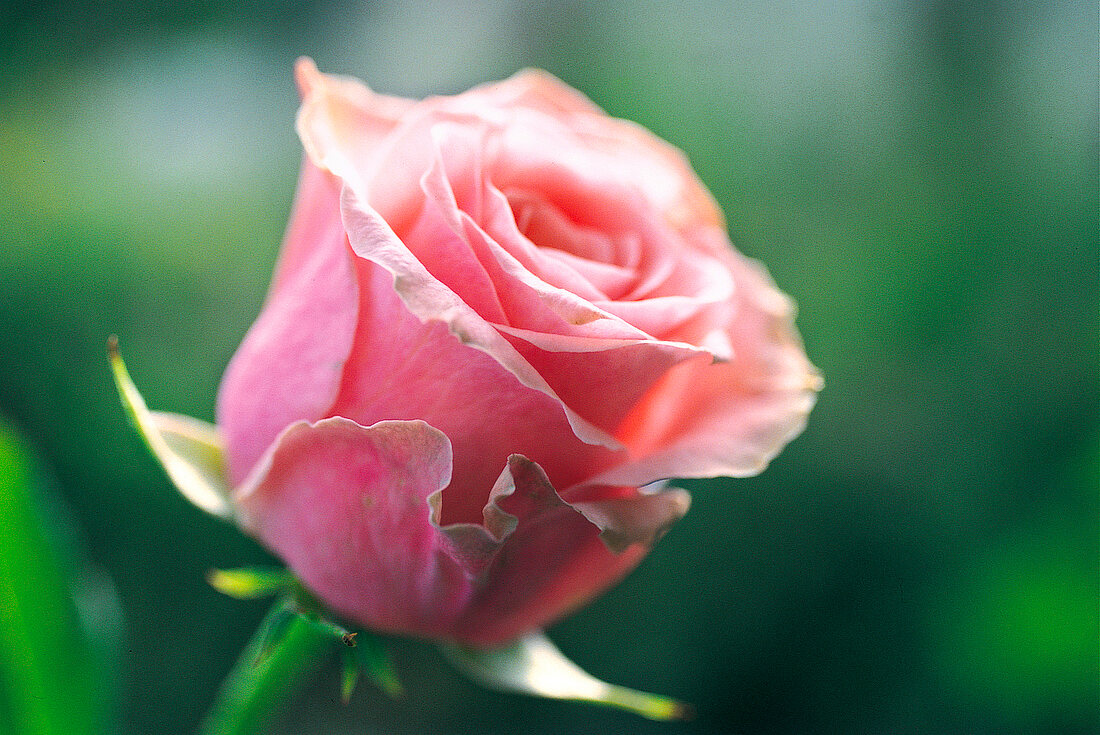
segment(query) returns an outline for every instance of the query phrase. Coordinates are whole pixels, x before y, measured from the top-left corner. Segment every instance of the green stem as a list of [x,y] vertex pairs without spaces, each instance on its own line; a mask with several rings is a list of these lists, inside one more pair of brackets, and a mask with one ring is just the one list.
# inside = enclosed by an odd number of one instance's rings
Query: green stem
[[274,648],[265,653],[266,635],[274,618],[285,605],[279,601],[270,611],[223,684],[216,700],[200,730],[201,735],[250,735],[261,731],[294,690],[319,664],[324,656],[332,651],[332,639],[296,615]]

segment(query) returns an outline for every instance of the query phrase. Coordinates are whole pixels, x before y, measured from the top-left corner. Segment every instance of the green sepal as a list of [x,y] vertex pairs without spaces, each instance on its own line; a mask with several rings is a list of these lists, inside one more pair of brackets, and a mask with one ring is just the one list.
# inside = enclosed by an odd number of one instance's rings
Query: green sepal
[[[344,672],[343,687],[349,686],[347,666],[352,662],[357,670],[366,674],[367,678],[391,698],[402,696],[404,691],[388,653],[379,638],[367,632],[352,632],[317,613],[308,611],[299,611],[300,615],[316,630],[325,634],[342,644],[345,668]],[[350,685],[353,689],[358,679],[358,673]]]
[[355,646],[350,649],[354,654],[360,667],[370,680],[391,698],[397,698],[404,695],[404,689],[399,679],[388,652],[380,638],[368,633],[360,633],[355,639]]
[[253,666],[261,666],[280,645],[284,640],[298,617],[297,611],[285,604],[280,604],[271,610],[264,622],[259,644]]
[[120,397],[130,419],[150,451],[162,466],[175,486],[187,500],[206,512],[223,519],[232,519],[233,511],[225,471],[224,450],[216,427],[191,417],[171,413],[150,411],[129,375],[118,348],[117,338],[111,337],[108,341],[109,361]]
[[341,691],[341,700],[344,705],[348,704],[358,681],[360,674],[360,666],[354,651],[354,646],[346,646],[341,652],[342,668]]
[[299,584],[294,576],[287,570],[274,568],[239,568],[226,570],[212,569],[207,576],[208,583],[221,593],[237,599],[254,599],[279,594],[293,594]]
[[362,672],[389,697],[400,697],[404,692],[395,669],[381,640],[375,636],[365,632],[353,632],[333,621],[327,616],[322,605],[297,579],[288,569],[255,567],[226,570],[211,570],[206,579],[216,589],[224,594],[239,599],[251,599],[278,594],[281,598],[270,613],[259,634],[257,665],[277,646],[293,622],[297,621],[312,630],[315,635],[341,644],[344,665],[342,684],[342,697],[350,697]]
[[444,654],[462,671],[473,679],[490,688],[548,698],[586,702],[618,708],[655,720],[683,720],[692,717],[692,707],[669,698],[606,683],[586,673],[562,654],[560,650],[540,632],[526,636],[503,648],[491,649],[477,648],[448,643],[441,645]]
[[306,621],[318,631],[346,645],[355,645],[347,642],[355,637],[357,634],[351,632],[345,628],[327,619],[312,611],[298,609],[298,612],[303,618]]

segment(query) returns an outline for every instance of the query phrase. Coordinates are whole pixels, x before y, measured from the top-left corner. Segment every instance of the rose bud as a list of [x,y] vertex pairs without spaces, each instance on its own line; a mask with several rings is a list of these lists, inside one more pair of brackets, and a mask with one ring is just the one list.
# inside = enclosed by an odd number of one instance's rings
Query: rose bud
[[226,371],[217,406],[233,514],[240,525],[281,558],[328,608],[371,629],[482,645],[499,645],[553,622],[623,577],[690,505],[686,491],[664,488],[664,479],[755,475],[803,427],[820,382],[792,325],[794,308],[761,267],[732,249],[719,208],[678,151],[634,124],[608,117],[584,96],[543,72],[525,71],[505,81],[419,102],[376,94],[356,80],[323,75],[305,58],[295,69],[302,100],[297,127],[306,152],[294,210],[266,304]]

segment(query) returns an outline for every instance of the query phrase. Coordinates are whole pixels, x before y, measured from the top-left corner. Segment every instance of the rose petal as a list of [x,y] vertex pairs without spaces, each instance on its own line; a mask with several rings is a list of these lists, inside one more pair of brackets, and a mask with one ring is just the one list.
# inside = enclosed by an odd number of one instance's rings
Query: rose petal
[[234,498],[243,526],[285,561],[304,584],[336,611],[373,628],[430,635],[448,630],[455,616],[466,606],[473,591],[465,573],[444,548],[444,540],[430,524],[427,498],[450,481],[451,447],[446,436],[422,421],[384,421],[367,428],[340,416],[311,423],[299,422],[287,427]]
[[525,385],[488,353],[460,342],[439,319],[423,322],[407,308],[394,289],[392,274],[367,259],[355,260],[360,292],[359,325],[340,391],[330,412],[369,425],[384,419],[423,419],[452,438],[455,460],[451,486],[445,493],[444,521],[479,520],[489,492],[509,455],[518,451],[541,463],[557,486],[570,487],[614,460],[614,454],[601,446],[585,444],[574,434],[559,400]]
[[476,254],[471,249],[463,231],[454,194],[441,170],[442,163],[437,159],[421,179],[420,185],[427,198],[418,217],[402,238],[413,254],[436,279],[445,284],[476,312],[488,321],[500,323],[508,320],[492,278]]
[[340,384],[343,365],[351,348],[356,326],[358,295],[338,205],[338,193],[335,180],[306,161],[303,165],[303,174],[280,262],[265,308],[230,362],[218,393],[217,420],[226,442],[228,474],[233,484],[239,483],[280,431],[295,420],[316,420],[327,414]]
[[[460,208],[450,177],[467,182],[478,179],[482,164],[476,151],[485,147],[483,131],[463,128],[449,131],[436,128],[437,156],[421,182],[438,216],[468,248],[439,235],[423,243],[410,234],[405,237],[405,246],[429,272],[433,263],[468,308],[485,303],[479,315],[490,320],[547,385],[576,413],[604,430],[614,430],[633,405],[670,366],[698,354],[702,348],[686,343],[659,342],[629,323],[599,309],[573,292],[552,286],[536,276],[478,225],[466,210],[478,210],[480,206]],[[732,287],[729,276],[702,290],[701,301],[692,312],[684,314],[675,328],[707,305],[706,298],[720,303],[729,296]],[[483,274],[491,278],[494,298],[479,296],[478,283]],[[441,257],[445,257],[450,269],[438,264]],[[446,137],[446,161],[440,139]],[[504,313],[498,316],[495,308],[498,303]],[[719,274],[726,273],[718,262]],[[476,183],[466,188],[480,189]]]
[[820,375],[808,361],[793,326],[793,303],[777,290],[762,266],[731,251],[729,258],[737,280],[737,313],[728,332],[734,355],[728,363],[709,364],[699,358],[674,367],[626,419],[617,434],[636,459],[593,477],[593,484],[639,485],[670,477],[748,476],[759,473],[783,446],[801,431],[821,385]]
[[316,166],[306,155],[302,162],[293,207],[276,266],[268,297],[283,289],[306,267],[306,263],[313,255],[319,239],[341,241],[342,231],[338,202],[341,185],[337,178]]
[[[609,298],[608,290],[616,291],[626,287],[635,277],[632,271],[606,262],[598,263],[562,250],[557,250],[543,242],[536,245],[531,238],[540,234],[564,247],[572,246],[585,251],[611,252],[614,246],[604,234],[572,226],[558,212],[547,217],[557,217],[553,225],[548,225],[539,213],[547,209],[549,205],[525,202],[526,194],[514,193],[515,200],[510,199],[493,185],[487,184],[483,195],[484,211],[478,222],[487,235],[530,272],[549,285],[569,291],[584,299],[591,301]],[[561,232],[547,235],[543,229],[560,226]]]
[[489,214],[491,225],[485,228],[505,245],[516,241],[520,251],[512,253],[519,259],[533,261],[544,251],[569,255],[581,261],[619,269],[625,278],[632,277],[632,270],[616,263],[618,257],[617,244],[608,233],[573,222],[559,209],[533,191],[522,189],[511,189],[505,192],[493,186],[492,191],[494,195]]
[[372,261],[356,259],[355,268],[360,290],[359,324],[339,392],[330,413],[371,425],[382,419],[423,419],[452,438],[455,462],[444,510],[444,521],[481,519],[483,505],[510,453],[519,452],[542,464],[558,487],[569,487],[614,461],[614,453],[598,446],[588,445],[575,436],[558,400],[522,384],[490,354],[460,342],[440,320],[420,321],[405,305],[393,288],[394,276]]
[[[590,302],[574,292],[553,286],[534,274],[510,252],[494,240],[479,224],[485,204],[481,195],[489,193],[481,183],[484,165],[480,151],[487,147],[486,131],[440,123],[432,130],[436,156],[421,182],[426,196],[424,211],[451,229],[451,238],[418,239],[415,231],[404,234],[403,240],[414,254],[436,277],[459,295],[483,317],[496,324],[504,324],[537,331],[590,335],[593,330],[600,330],[601,336],[646,337],[631,326],[592,307]],[[500,314],[477,307],[488,298],[477,298],[480,283],[466,272],[476,270],[475,276],[485,275],[492,283],[495,304],[499,304]],[[439,261],[438,250],[446,250],[451,261],[463,256],[479,265],[469,268],[433,268]],[[448,247],[448,241],[457,241],[454,247]],[[604,319],[609,321],[604,324],[591,324]],[[476,299],[465,298],[468,292]]]
[[[615,265],[591,260],[560,250],[547,248],[538,253],[542,256],[541,271],[545,280],[554,285],[571,290],[597,303],[613,300],[623,293],[634,279],[635,275],[632,270]],[[593,289],[590,293],[583,293],[585,286],[569,282],[575,280]],[[559,270],[552,266],[557,263],[565,267]],[[568,278],[571,273],[577,275],[576,279]],[[565,277],[556,275],[555,271],[563,273]]]
[[[639,487],[618,488],[617,496],[604,499],[587,501],[573,501],[572,506],[582,513],[587,519],[601,529],[601,537],[611,550],[619,552],[633,544],[654,545],[674,523],[684,516],[690,507],[690,495],[682,489],[674,488],[647,492]],[[606,490],[601,488],[594,493],[592,488],[586,488],[587,492],[596,494]]]
[[383,140],[416,103],[410,100],[375,93],[357,79],[321,74],[311,58],[302,57],[295,65],[295,75],[302,101],[297,120],[297,129],[307,154],[318,166],[346,179],[355,178]]
[[694,345],[653,340],[621,341],[618,346],[606,346],[598,351],[586,351],[584,341],[573,338],[558,338],[540,333],[525,333],[501,328],[515,348],[539,373],[565,404],[588,421],[613,435],[632,408],[650,391],[651,387],[678,364],[701,358],[708,362],[714,361],[713,355]]
[[467,568],[478,571],[479,589],[455,625],[463,640],[484,646],[504,643],[531,629],[541,628],[583,604],[631,570],[649,549],[641,544],[630,545],[616,555],[600,538],[600,529],[576,509],[562,501],[540,466],[519,455],[513,455],[494,487],[484,513],[484,526],[457,525],[442,529],[455,543],[454,552]]
[[[558,210],[571,222],[616,237],[616,245],[622,242],[617,236],[639,232],[639,218],[653,217],[653,203],[647,202],[631,171],[624,172],[614,154],[586,146],[569,122],[524,110],[516,110],[511,124],[500,128],[499,139],[489,178],[501,191],[529,191]],[[633,267],[637,265],[628,252],[616,254],[610,261],[620,266]]]
[[732,346],[721,328],[728,323],[732,310],[727,302],[699,299],[683,296],[667,296],[635,302],[603,302],[596,305],[655,336],[657,340],[690,344],[712,355],[717,361],[728,361],[732,355]]
[[352,248],[358,256],[376,263],[392,274],[394,288],[407,308],[422,321],[440,321],[461,342],[489,354],[523,384],[558,401],[574,432],[584,442],[614,449],[620,448],[619,443],[604,431],[591,424],[561,401],[543,378],[495,328],[460,299],[452,290],[432,276],[394,233],[389,224],[350,187],[345,187],[342,207],[344,222]]
[[547,72],[537,69],[529,68],[520,71],[508,79],[476,87],[465,93],[449,99],[448,104],[475,112],[491,107],[507,108],[514,107],[526,107],[557,115],[566,114],[583,114],[602,115],[602,111],[587,97]]
[[684,153],[636,123],[626,120],[579,116],[570,122],[585,141],[585,148],[603,151],[614,157],[616,167],[622,175],[635,181],[644,193],[644,198],[662,212],[667,223],[678,230],[703,223],[725,230],[725,220],[721,210],[708,190],[701,182]]
[[[725,311],[733,283],[722,264],[702,255],[670,268],[694,296],[660,297],[632,305],[601,301],[610,308],[604,310],[571,289],[556,286],[541,277],[550,261],[542,257],[536,248],[515,243],[524,239],[513,226],[502,233],[512,248],[499,242],[484,229],[470,212],[502,206],[500,193],[489,189],[486,198],[473,207],[460,205],[461,196],[452,189],[452,176],[461,182],[479,178],[480,162],[474,154],[456,161],[454,151],[478,149],[477,141],[465,141],[466,145],[456,145],[454,140],[470,136],[471,131],[464,130],[448,136],[446,161],[440,144],[435,162],[421,181],[431,209],[465,245],[466,249],[441,234],[424,241],[412,233],[405,238],[410,248],[431,271],[434,263],[440,279],[450,285],[464,300],[507,335],[518,336],[543,350],[586,352],[619,348],[653,340],[652,336],[631,321],[617,318],[611,309],[621,308],[666,333],[689,334],[681,325],[716,304]],[[492,309],[477,309],[477,304],[491,301],[477,296],[481,277],[488,276],[493,290]],[[677,344],[674,348],[696,353],[699,349],[689,344]],[[461,257],[470,261],[469,268],[455,267],[454,262]],[[451,268],[437,265],[444,256]]]
[[233,498],[243,526],[288,563],[305,585],[337,612],[374,629],[453,639],[481,645],[499,644],[568,612],[626,573],[646,553],[646,546],[635,544],[621,554],[613,554],[599,538],[600,530],[560,498],[536,463],[513,455],[495,484],[483,512],[483,524],[440,525],[441,490],[450,481],[451,447],[446,435],[421,421],[386,421],[367,427],[338,416],[313,423],[299,422],[286,429]]
[[[586,222],[589,215],[602,220],[598,228],[607,231],[626,231],[632,229],[628,220],[639,212],[656,213],[661,221],[679,232],[702,225],[724,229],[724,217],[710,193],[700,181],[682,152],[635,123],[609,118],[601,114],[579,114],[553,119],[519,111],[514,114],[514,123],[505,130],[504,167],[517,173],[513,179],[493,177],[501,188],[525,188],[524,180],[539,181],[536,189],[569,214],[574,221]],[[639,209],[636,205],[591,209],[590,203],[624,197],[628,191],[631,198],[645,204]],[[585,185],[595,196],[589,197],[567,194],[567,190],[579,184]],[[583,202],[590,211],[572,211],[564,204],[570,201]],[[615,218],[627,216],[619,228],[612,225]]]

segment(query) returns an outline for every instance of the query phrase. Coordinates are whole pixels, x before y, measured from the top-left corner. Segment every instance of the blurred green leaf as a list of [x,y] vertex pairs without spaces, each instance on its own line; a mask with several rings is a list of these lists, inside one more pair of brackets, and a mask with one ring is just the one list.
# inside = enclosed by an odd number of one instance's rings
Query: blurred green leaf
[[70,578],[71,560],[65,558],[56,529],[57,519],[44,512],[42,483],[24,449],[8,427],[0,423],[0,678],[5,686],[0,689],[0,731],[14,735],[75,735],[107,732],[111,709],[111,677],[83,624],[74,597],[77,590],[76,580]]
[[[1097,670],[1098,586],[1095,564],[1095,510],[1067,511],[1036,520],[1027,530],[1017,530],[960,567],[955,579],[945,579],[938,607],[933,608],[938,644],[933,648],[938,675],[958,706],[996,714],[1000,727],[1013,730],[1074,731],[1077,722],[1095,721],[1097,698]],[[1084,509],[1095,502],[1100,443],[1093,436],[1076,464],[1059,479],[1077,495]]]

